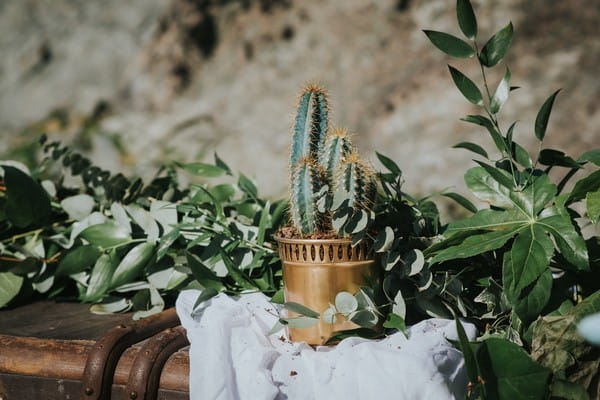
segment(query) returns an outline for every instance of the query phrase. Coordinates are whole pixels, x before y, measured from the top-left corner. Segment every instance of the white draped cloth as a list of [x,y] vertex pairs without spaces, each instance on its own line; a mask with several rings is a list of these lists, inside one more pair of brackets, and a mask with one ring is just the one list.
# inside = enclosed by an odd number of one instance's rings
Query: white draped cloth
[[[429,399],[461,399],[465,396],[467,381],[462,354],[447,341],[457,339],[454,320],[429,319],[410,327],[407,336],[397,332],[381,340],[368,340],[354,337],[345,339],[335,346],[313,348],[303,343],[294,343],[287,341],[284,330],[272,335],[267,335],[277,321],[279,306],[273,304],[261,293],[248,294],[235,298],[220,294],[205,302],[194,312],[193,307],[200,292],[196,290],[186,290],[179,295],[176,306],[178,314],[190,340],[190,399],[195,400],[266,400],[277,399],[324,400],[405,399],[410,400]],[[463,324],[470,339],[474,339],[477,330],[470,324]]]

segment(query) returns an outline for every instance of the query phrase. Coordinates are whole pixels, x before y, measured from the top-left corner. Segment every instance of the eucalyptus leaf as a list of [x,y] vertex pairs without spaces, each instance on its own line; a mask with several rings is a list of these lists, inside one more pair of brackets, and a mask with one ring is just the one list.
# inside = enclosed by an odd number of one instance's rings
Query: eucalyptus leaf
[[541,141],[544,139],[549,119],[555,99],[560,91],[559,89],[550,96],[544,103],[538,112],[535,122],[535,136]]
[[69,216],[69,217],[78,221],[88,216],[92,211],[95,205],[94,199],[90,196],[86,194],[81,194],[69,197],[62,200],[60,204],[65,211]]
[[423,31],[429,39],[438,49],[451,56],[459,58],[469,58],[475,56],[475,51],[469,44],[454,36],[443,32],[428,30]]
[[107,222],[90,226],[84,229],[80,234],[80,236],[92,244],[104,248],[108,248],[130,241],[131,237],[128,230],[114,221],[107,221]]
[[321,318],[325,323],[332,324],[336,323],[337,319],[337,311],[335,306],[330,305],[326,310],[322,312]]
[[377,236],[374,243],[374,248],[375,252],[381,253],[382,252],[387,252],[391,248],[394,241],[394,232],[392,228],[387,225]]
[[335,308],[342,314],[347,315],[357,310],[358,306],[357,300],[351,293],[347,292],[341,292],[336,295],[335,300]]
[[92,266],[101,255],[101,252],[96,245],[83,245],[68,252],[61,260],[55,274],[58,277],[66,276],[83,271]]
[[453,148],[463,148],[471,151],[487,159],[489,158],[488,153],[480,146],[474,143],[468,142],[461,142],[453,146]]
[[511,74],[509,68],[507,67],[503,78],[497,88],[491,100],[490,105],[490,111],[494,114],[498,113],[503,105],[507,101],[510,90],[510,84]]
[[475,15],[471,4],[469,0],[457,0],[456,5],[456,9],[458,22],[461,30],[466,37],[470,39],[474,40],[477,34],[477,23]]
[[375,312],[368,310],[359,310],[352,315],[350,319],[351,321],[360,326],[366,328],[371,328],[377,325],[379,319]]
[[408,276],[414,276],[421,272],[425,264],[425,259],[422,251],[418,249],[412,249],[404,255],[404,262],[407,267],[408,265]]
[[472,103],[479,106],[483,105],[483,98],[481,93],[479,89],[474,82],[461,72],[452,66],[448,66],[453,80],[455,84],[460,91],[467,100]]
[[499,63],[505,56],[512,42],[513,36],[513,26],[511,22],[491,37],[482,49],[479,58],[482,64],[487,67],[492,67]]
[[285,302],[283,305],[286,309],[298,314],[302,316],[309,317],[314,319],[318,319],[320,315],[319,314],[318,312],[314,311],[307,307],[301,304],[294,302]]

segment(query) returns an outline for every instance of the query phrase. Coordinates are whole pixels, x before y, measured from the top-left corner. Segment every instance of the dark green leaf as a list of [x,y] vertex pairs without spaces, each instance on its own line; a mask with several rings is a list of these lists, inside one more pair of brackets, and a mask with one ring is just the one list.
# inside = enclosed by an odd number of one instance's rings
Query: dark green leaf
[[460,349],[463,354],[464,359],[468,377],[470,382],[474,384],[478,382],[479,370],[478,364],[466,334],[463,325],[455,314],[455,320],[456,328],[458,336]]
[[[495,179],[491,176],[487,170],[481,167],[475,167],[466,171],[464,179],[467,186],[473,193],[479,199],[500,208],[509,208],[513,206],[512,200],[510,198],[510,191],[506,186],[502,185]],[[501,174],[505,174],[508,179],[510,179],[509,175],[503,171],[499,170]]]
[[463,148],[471,151],[482,156],[487,159],[488,157],[489,159],[487,152],[480,146],[474,143],[468,142],[462,142],[453,146],[453,148]]
[[373,245],[373,249],[377,252],[384,252],[388,251],[391,247],[394,241],[394,230],[390,227],[385,227],[383,231],[379,232],[377,236]]
[[551,257],[554,251],[552,242],[544,230],[540,226],[533,224],[527,229],[522,230],[515,240],[510,251],[510,256],[505,256],[503,268],[503,272],[504,288],[508,298],[513,302],[517,299],[525,288],[537,280],[542,273],[547,270]]
[[48,220],[51,211],[50,204],[50,199],[44,188],[31,177],[17,168],[5,165],[0,167],[4,170],[4,180],[6,187],[6,198],[5,211],[7,219],[18,228],[24,228],[34,224],[38,226],[42,225]]
[[199,258],[195,255],[187,251],[186,256],[188,265],[191,270],[194,277],[203,287],[208,288],[212,288],[218,291],[223,289],[224,285],[211,269],[205,266]]
[[104,223],[90,226],[81,232],[80,236],[92,244],[103,248],[107,248],[121,244],[130,241],[131,237],[129,232],[126,228],[114,221],[109,221]]
[[532,160],[528,152],[522,146],[515,142],[512,142],[513,158],[517,163],[526,168],[532,168],[533,164]]
[[514,189],[514,182],[511,176],[505,171],[501,169],[477,160],[475,162],[485,169],[488,174],[497,182],[503,186],[509,189]]
[[134,247],[126,254],[117,267],[113,274],[111,282],[111,287],[115,288],[124,284],[132,281],[139,276],[154,254],[155,243],[145,242],[147,243],[142,243]]
[[459,58],[469,58],[475,55],[475,51],[469,44],[454,36],[446,33],[428,30],[423,31],[432,43],[439,49],[448,55]]
[[562,215],[555,215],[538,220],[538,223],[548,232],[553,236],[562,256],[569,262],[581,270],[589,270],[589,262],[586,244],[582,236],[574,228],[569,218]]
[[469,0],[457,0],[456,7],[457,17],[460,28],[464,35],[468,38],[474,40],[477,34],[477,23],[475,15],[471,4]]
[[589,396],[585,389],[581,385],[576,383],[570,382],[566,380],[555,379],[552,383],[551,388],[551,393],[552,399],[571,400],[590,400]]
[[319,318],[319,313],[301,304],[294,302],[286,302],[283,304],[284,308],[285,308],[291,311],[300,315],[312,318]]
[[0,272],[0,308],[6,306],[19,292],[23,283],[24,278],[20,276],[14,274],[10,272]]
[[112,276],[114,271],[117,266],[118,260],[114,251],[101,255],[96,262],[91,273],[89,284],[85,294],[82,299],[85,302],[96,302],[102,299],[107,292],[110,286]]
[[455,84],[460,91],[467,100],[472,103],[479,106],[483,105],[483,100],[482,95],[479,89],[473,81],[472,81],[460,71],[451,66],[448,66],[453,80]]
[[401,175],[401,171],[397,164],[391,159],[382,154],[376,152],[377,157],[384,167],[388,169],[392,174],[397,175]]
[[589,192],[594,192],[600,190],[600,170],[597,170],[592,173],[584,178],[583,178],[576,183],[568,199],[566,204],[568,204],[584,199]]
[[230,172],[218,166],[199,162],[193,163],[189,163],[185,164],[176,162],[175,164],[179,167],[192,174],[198,176],[211,178],[214,177],[219,177]]
[[503,78],[497,88],[491,100],[490,105],[490,111],[494,114],[498,113],[505,102],[508,98],[509,93],[510,89],[510,84],[511,74],[509,68],[507,67]]
[[560,91],[560,88],[550,96],[544,103],[540,109],[536,117],[535,124],[535,134],[537,138],[541,141],[544,139],[549,119],[555,99]]
[[479,57],[483,65],[487,67],[493,67],[504,58],[512,42],[513,34],[513,26],[511,21],[507,26],[502,29],[492,36],[484,46]]
[[477,360],[481,370],[482,378],[485,383],[489,399],[545,399],[547,394],[550,371],[533,361],[527,353],[519,346],[505,339],[491,338],[482,343],[477,354]]
[[498,131],[491,120],[489,118],[479,115],[468,115],[460,120],[482,126],[486,128],[498,150],[503,154],[507,153],[506,144],[503,137]]
[[220,158],[216,152],[214,153],[215,165],[225,171],[227,175],[232,175],[232,172],[229,166]]
[[536,281],[522,292],[519,298],[514,301],[512,305],[515,312],[524,323],[528,324],[534,321],[539,317],[550,298],[552,289],[552,274],[548,268],[540,276]]
[[484,209],[486,210],[480,210],[470,217],[462,220],[458,220],[450,223],[447,229],[447,234],[453,234],[458,231],[478,231],[482,230],[503,231],[514,231],[524,227],[530,222],[527,216],[513,209],[506,211]]
[[453,200],[462,206],[466,209],[474,213],[478,212],[477,211],[477,207],[471,202],[463,196],[457,193],[451,192],[443,192],[442,195],[449,198]]
[[284,293],[283,289],[280,289],[272,296],[271,301],[272,303],[277,304],[282,304],[285,302],[284,297]]
[[240,174],[239,180],[238,181],[238,185],[243,192],[247,194],[252,198],[256,198],[258,194],[258,191],[254,183],[248,178],[243,174]]
[[101,253],[97,246],[91,245],[85,245],[78,247],[66,254],[61,260],[55,274],[57,277],[69,275],[83,271],[95,263],[96,260],[100,257]]
[[243,271],[238,268],[232,261],[229,255],[221,248],[220,251],[221,258],[225,265],[229,275],[238,285],[245,289],[256,289],[257,287],[250,277]]
[[211,287],[205,287],[207,288],[203,289],[197,298],[194,304],[193,309],[194,310],[196,310],[198,306],[199,306],[206,301],[217,295],[219,292],[215,289]]
[[582,168],[579,163],[561,151],[552,149],[543,149],[540,153],[539,158],[539,162],[544,165],[553,166],[560,166],[570,168],[580,169]]

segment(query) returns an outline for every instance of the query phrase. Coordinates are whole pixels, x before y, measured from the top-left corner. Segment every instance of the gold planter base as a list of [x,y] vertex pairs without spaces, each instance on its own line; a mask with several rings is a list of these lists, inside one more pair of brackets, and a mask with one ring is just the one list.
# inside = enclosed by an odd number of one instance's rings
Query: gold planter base
[[[368,283],[378,279],[379,275],[377,267],[371,255],[367,253],[367,245],[362,243],[352,248],[350,239],[329,239],[325,240],[276,238],[279,243],[279,252],[283,267],[284,293],[285,301],[299,303],[321,314],[331,305],[335,303],[335,296],[343,290],[353,294]],[[359,326],[338,315],[337,321],[332,325],[321,320],[315,325],[305,328],[287,328],[289,339],[293,341],[304,341],[311,345],[322,345],[336,331],[359,328]],[[297,316],[292,312],[288,311],[289,317]]]

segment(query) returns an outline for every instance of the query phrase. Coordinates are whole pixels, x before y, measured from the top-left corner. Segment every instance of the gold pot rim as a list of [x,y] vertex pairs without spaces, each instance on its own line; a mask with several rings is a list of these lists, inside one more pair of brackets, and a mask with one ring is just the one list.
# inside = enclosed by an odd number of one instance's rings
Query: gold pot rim
[[317,239],[295,238],[284,238],[278,235],[274,235],[275,240],[282,243],[299,244],[351,244],[352,242],[351,238]]

